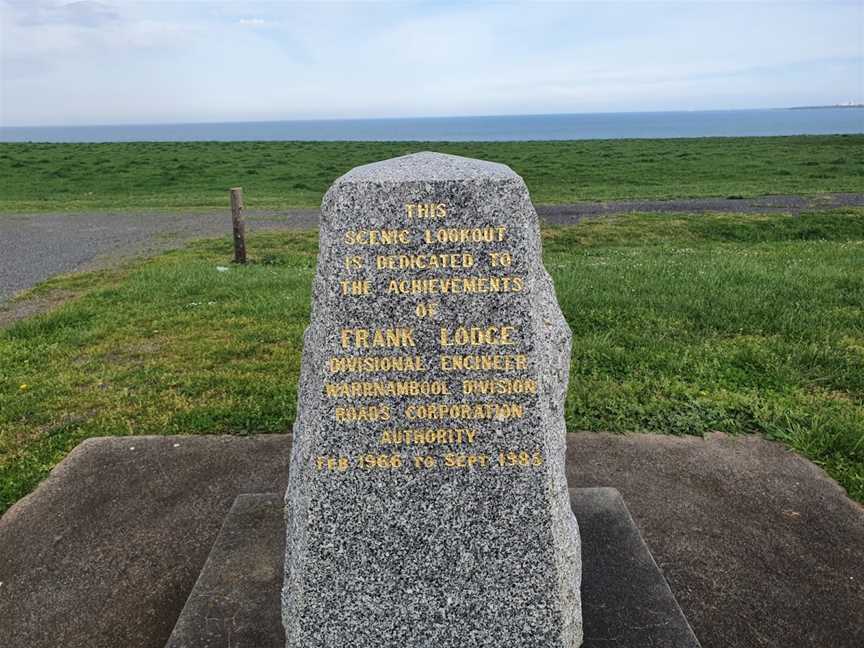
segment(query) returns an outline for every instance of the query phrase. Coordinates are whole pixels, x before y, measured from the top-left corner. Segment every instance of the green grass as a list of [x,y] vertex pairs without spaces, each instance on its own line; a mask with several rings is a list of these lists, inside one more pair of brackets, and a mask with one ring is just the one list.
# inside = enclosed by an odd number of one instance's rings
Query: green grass
[[[762,434],[785,443],[825,468],[860,502],[864,497],[864,210],[849,209],[801,216],[626,216],[544,231],[545,260],[575,338],[566,417],[569,430],[701,434],[710,431]],[[69,291],[80,295],[52,313],[26,320],[0,332],[0,511],[31,490],[70,449],[84,438],[102,435],[288,432],[294,417],[302,332],[309,315],[310,286],[317,251],[314,233],[259,234],[248,242],[256,263],[219,272],[216,265],[230,265],[230,241],[208,241],[116,270],[54,279],[35,292]]]
[[536,203],[547,204],[609,199],[752,196],[770,194],[813,194],[823,192],[864,192],[864,135],[537,142],[422,143],[390,142],[239,142],[68,144],[0,144],[0,212],[37,211],[192,209],[226,208],[228,187],[243,185],[248,208],[271,209],[318,206],[322,194],[335,178],[357,165],[422,150],[432,150],[507,163],[524,177]]

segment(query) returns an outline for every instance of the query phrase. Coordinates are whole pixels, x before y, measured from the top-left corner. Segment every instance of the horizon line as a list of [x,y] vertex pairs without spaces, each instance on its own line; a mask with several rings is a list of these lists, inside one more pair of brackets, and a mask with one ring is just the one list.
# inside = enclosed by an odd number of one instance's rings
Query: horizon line
[[672,113],[696,113],[812,109],[847,108],[863,108],[864,104],[860,103],[838,104],[783,106],[748,108],[681,109],[665,110],[640,110],[528,113],[475,114],[463,115],[430,115],[416,116],[340,117],[276,119],[193,121],[119,122],[112,123],[17,125],[12,126],[0,124],[0,129],[81,128],[169,126],[244,124],[256,124],[298,122],[308,123],[327,122],[381,121],[490,118],[567,116],[576,115],[641,114]]

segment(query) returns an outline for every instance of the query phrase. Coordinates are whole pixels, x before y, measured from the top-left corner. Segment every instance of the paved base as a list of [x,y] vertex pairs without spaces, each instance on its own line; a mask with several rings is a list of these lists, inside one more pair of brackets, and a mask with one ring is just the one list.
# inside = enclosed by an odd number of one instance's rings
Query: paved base
[[[584,648],[699,648],[699,644],[639,533],[619,493],[611,488],[571,489],[571,505],[580,523],[584,569],[583,574]],[[285,648],[285,635],[279,615],[284,555],[284,532],[282,496],[278,494],[240,495],[235,502],[165,648],[221,648],[225,646],[253,646],[257,648]]]
[[[780,446],[754,437],[679,438],[649,435],[569,434],[568,481],[571,487],[611,486],[618,489],[703,648],[747,648],[803,646],[858,648],[864,644],[864,511],[817,467]],[[284,491],[291,443],[288,436],[253,437],[140,437],[95,439],[81,444],[33,494],[0,517],[0,644],[33,648],[163,648],[202,568],[228,511],[238,494]]]
[[619,492],[612,488],[570,488],[571,506],[579,524],[582,542],[583,568],[582,599],[584,626],[584,648],[699,648],[699,644],[667,583],[644,541]]
[[285,648],[285,637],[281,619],[281,589],[283,577],[285,534],[283,494],[247,494],[238,496],[224,522],[222,528],[165,648],[220,648],[236,646],[247,646],[257,648]]

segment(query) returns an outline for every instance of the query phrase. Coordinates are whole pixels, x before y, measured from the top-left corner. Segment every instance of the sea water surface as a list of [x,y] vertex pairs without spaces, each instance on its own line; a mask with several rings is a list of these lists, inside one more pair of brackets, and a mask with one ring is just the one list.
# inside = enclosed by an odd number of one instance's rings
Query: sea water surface
[[824,108],[613,113],[368,119],[114,125],[29,127],[0,127],[0,142],[119,142],[142,141],[495,141],[559,140],[731,136],[768,136],[775,135],[864,133],[864,108]]

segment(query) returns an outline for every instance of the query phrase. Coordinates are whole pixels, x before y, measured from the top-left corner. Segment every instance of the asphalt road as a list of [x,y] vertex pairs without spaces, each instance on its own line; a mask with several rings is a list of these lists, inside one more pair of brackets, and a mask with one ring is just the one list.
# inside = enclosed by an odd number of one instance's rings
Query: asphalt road
[[[222,213],[192,213],[170,214],[136,213],[71,213],[0,215],[0,302],[54,275],[99,267],[133,256],[151,254],[178,246],[190,239],[230,234],[230,214]],[[663,201],[629,201],[587,202],[556,206],[538,206],[537,210],[542,222],[549,224],[574,224],[582,219],[632,212],[703,213],[707,212],[796,213],[809,209],[826,209],[847,206],[864,206],[864,192],[813,196],[773,196],[749,199],[712,198]],[[279,212],[247,212],[247,232],[271,229],[315,228],[318,222],[318,210],[308,209]]]

